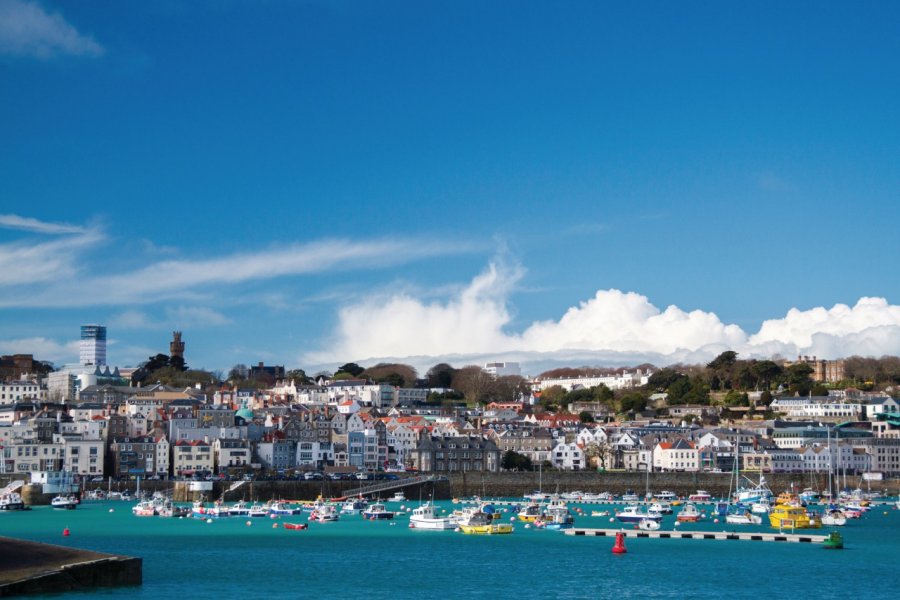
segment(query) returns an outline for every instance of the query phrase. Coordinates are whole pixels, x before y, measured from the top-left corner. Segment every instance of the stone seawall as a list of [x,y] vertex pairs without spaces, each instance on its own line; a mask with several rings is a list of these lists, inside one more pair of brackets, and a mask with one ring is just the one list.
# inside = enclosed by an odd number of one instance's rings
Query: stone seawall
[[[726,473],[651,473],[631,472],[609,472],[603,473],[583,471],[577,472],[513,473],[454,473],[434,486],[435,499],[447,499],[477,495],[492,497],[519,497],[540,489],[546,493],[575,491],[590,492],[609,492],[618,496],[630,489],[639,494],[669,490],[680,496],[687,496],[699,490],[705,490],[717,498],[728,494],[731,476]],[[377,483],[392,483],[379,481],[354,482],[350,481],[254,481],[226,494],[225,501],[232,502],[241,499],[265,501],[275,499],[310,501],[320,496],[330,498],[356,495],[361,488]],[[823,491],[827,485],[826,475],[768,474],[764,477],[775,494],[793,488],[797,493],[808,487]],[[900,480],[892,479],[871,483],[870,489],[864,481],[862,488],[877,492],[884,492],[895,497],[900,493]],[[431,483],[401,487],[407,499],[430,498],[432,493]],[[189,492],[187,482],[176,482],[174,495],[175,501],[186,502],[200,499],[204,494],[197,492]],[[216,482],[212,491],[204,495],[208,499],[221,498],[226,485]],[[759,480],[758,474],[748,474],[743,483],[748,485]],[[847,481],[847,487],[855,488],[859,481],[857,477]],[[379,493],[382,499],[392,495],[392,490]]]

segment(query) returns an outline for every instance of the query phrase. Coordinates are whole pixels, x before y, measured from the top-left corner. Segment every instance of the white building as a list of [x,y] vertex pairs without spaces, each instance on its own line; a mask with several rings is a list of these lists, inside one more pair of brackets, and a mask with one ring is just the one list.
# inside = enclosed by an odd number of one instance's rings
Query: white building
[[81,338],[79,346],[79,356],[81,365],[106,365],[106,348],[107,332],[105,326],[97,325],[83,325],[81,328]]
[[613,390],[630,388],[645,385],[652,373],[648,370],[644,371],[638,369],[633,372],[624,372],[620,374],[566,378],[545,378],[537,380],[532,384],[533,391],[540,391],[553,386],[559,386],[568,391],[578,388],[588,389],[602,384]]
[[551,462],[554,467],[566,470],[582,470],[586,465],[584,451],[575,443],[566,443],[563,441],[554,446],[551,453]]
[[660,442],[653,448],[653,465],[656,470],[663,471],[677,471],[696,472],[700,470],[700,451],[693,443],[683,439],[679,439],[673,442]]
[[805,419],[828,418],[830,417],[852,420],[859,420],[862,409],[860,404],[837,400],[826,397],[797,397],[795,398],[777,398],[770,404],[770,410],[783,413],[790,418]]
[[40,400],[46,398],[47,394],[36,381],[11,381],[9,382],[0,382],[0,405],[8,404],[12,404],[19,401],[34,399]]
[[510,376],[521,376],[520,364],[517,362],[491,362],[484,365],[484,370],[495,377]]

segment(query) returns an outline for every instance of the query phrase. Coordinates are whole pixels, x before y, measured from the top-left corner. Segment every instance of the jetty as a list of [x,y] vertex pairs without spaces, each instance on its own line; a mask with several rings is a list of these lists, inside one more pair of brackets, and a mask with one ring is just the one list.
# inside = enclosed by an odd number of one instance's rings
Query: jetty
[[829,536],[821,535],[773,532],[695,531],[665,531],[661,530],[651,531],[620,528],[607,529],[573,528],[564,531],[566,535],[577,536],[588,536],[615,537],[619,532],[630,538],[640,538],[686,540],[749,541],[803,543],[824,543]]
[[142,584],[142,558],[107,554],[68,547],[40,543],[4,537],[0,538],[0,597],[36,593],[44,594],[107,587],[138,585]]

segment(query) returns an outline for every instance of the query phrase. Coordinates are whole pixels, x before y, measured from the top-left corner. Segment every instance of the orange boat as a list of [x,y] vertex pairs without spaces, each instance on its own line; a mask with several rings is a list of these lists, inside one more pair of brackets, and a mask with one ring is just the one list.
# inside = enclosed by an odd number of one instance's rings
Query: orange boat
[[291,530],[303,530],[307,529],[308,525],[304,523],[284,523],[283,528]]

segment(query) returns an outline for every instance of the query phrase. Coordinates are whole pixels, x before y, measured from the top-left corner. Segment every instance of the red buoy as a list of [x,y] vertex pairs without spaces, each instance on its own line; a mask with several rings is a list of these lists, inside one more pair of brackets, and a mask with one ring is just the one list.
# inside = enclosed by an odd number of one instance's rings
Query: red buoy
[[617,554],[623,554],[627,552],[624,541],[625,537],[623,532],[617,532],[615,539],[615,543],[612,549],[612,553]]
[[65,537],[69,537],[70,535],[70,531],[68,527],[65,527],[63,531],[63,536]]

